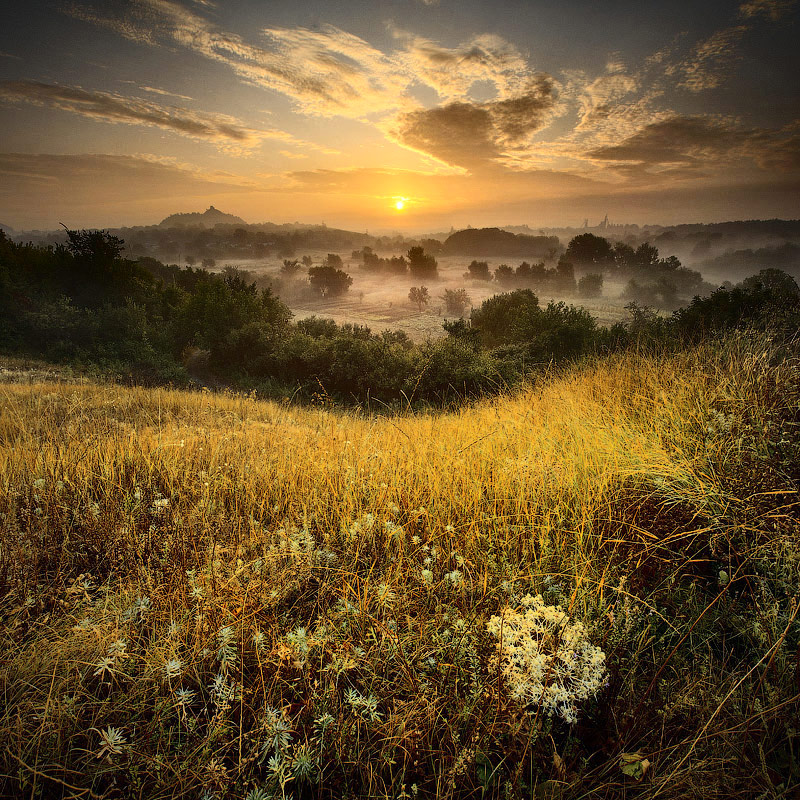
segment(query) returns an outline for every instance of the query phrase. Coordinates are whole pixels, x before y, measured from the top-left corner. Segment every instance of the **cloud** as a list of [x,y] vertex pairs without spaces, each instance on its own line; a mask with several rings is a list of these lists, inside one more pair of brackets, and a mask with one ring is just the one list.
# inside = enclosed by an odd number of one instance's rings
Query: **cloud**
[[774,21],[776,21],[789,12],[795,4],[795,0],[748,0],[740,5],[739,10],[739,16],[745,19],[749,19],[759,16],[765,16]]
[[275,139],[288,142],[297,142],[294,137],[282,131],[252,129],[235,118],[226,115],[195,112],[184,108],[162,106],[152,102],[112,93],[86,90],[81,88],[30,81],[0,81],[0,101],[13,103],[20,102],[63,110],[102,122],[133,124],[159,128],[194,139],[210,142],[222,148],[237,151],[252,149],[266,139]]
[[[726,118],[676,116],[647,125],[618,144],[599,148],[589,152],[588,157],[599,161],[616,163],[618,171],[632,178],[653,177],[654,170],[661,179],[680,179],[714,174],[718,176],[754,176],[760,171],[787,174],[800,172],[800,120],[779,129],[748,128]],[[736,163],[737,170],[731,170],[731,163]]]
[[426,38],[417,36],[395,28],[392,32],[394,36],[403,45],[397,56],[407,72],[419,82],[433,88],[443,100],[448,101],[465,99],[472,85],[480,81],[488,81],[494,86],[501,100],[522,93],[534,75],[534,71],[516,47],[499,36],[490,34],[478,35],[453,48],[446,48]]
[[614,114],[622,99],[636,91],[638,84],[635,78],[619,70],[614,73],[600,76],[582,87],[579,100],[581,107],[578,129],[589,129],[601,121],[606,120]]
[[789,12],[795,4],[795,0],[748,0],[739,6],[738,13],[739,22],[714,33],[708,38],[696,45],[691,55],[680,63],[667,67],[668,74],[683,75],[677,86],[695,93],[718,87],[729,75],[740,56],[740,43],[759,17],[764,17],[776,21]]
[[0,157],[0,198],[5,208],[17,208],[28,211],[35,207],[55,206],[69,208],[69,203],[95,205],[120,202],[120,186],[124,186],[125,201],[168,197],[203,196],[214,194],[249,192],[253,187],[233,177],[220,174],[210,174],[150,157],[95,154],[67,155],[2,153]]
[[720,30],[695,47],[692,56],[681,64],[678,69],[684,74],[678,86],[693,92],[698,92],[719,86],[727,76],[733,63],[739,58],[738,46],[745,33],[749,30],[749,26],[743,24]]
[[85,21],[108,28],[133,41],[149,45],[161,44],[178,45],[213,61],[224,64],[247,83],[279,92],[291,98],[300,112],[322,116],[338,115],[355,118],[399,108],[408,100],[403,96],[411,79],[394,60],[358,37],[329,25],[313,30],[302,28],[269,28],[259,31],[267,46],[252,45],[237,34],[223,30],[203,17],[171,0],[143,0],[134,4],[126,4],[116,16],[77,5],[69,9],[70,14]]
[[144,91],[161,96],[172,97],[187,101],[191,101],[194,99],[188,96],[167,91],[159,88],[142,85],[139,88]]
[[691,163],[714,158],[746,143],[753,133],[729,125],[726,121],[694,116],[675,116],[650,124],[618,144],[595,149],[588,154],[591,158],[607,161],[626,161],[654,165]]
[[[168,0],[140,0],[71,8],[73,16],[113,30],[140,44],[184,49],[227,68],[244,83],[286,96],[299,113],[323,118],[342,117],[372,124],[391,141],[454,173],[573,172],[618,184],[658,173],[663,182],[715,170],[726,156],[744,159],[742,170],[794,162],[794,137],[743,129],[729,119],[680,113],[668,104],[685,97],[676,87],[696,93],[719,86],[731,72],[747,32],[763,21],[780,19],[795,5],[794,0],[741,0],[729,25],[689,47],[683,34],[630,71],[618,53],[608,53],[602,75],[573,71],[552,75],[536,70],[530,55],[494,33],[473,36],[452,47],[389,25],[395,43],[386,53],[357,36],[333,26],[261,29],[247,39],[216,24],[200,6]],[[188,115],[186,123],[206,123],[211,129],[200,134],[213,142],[219,135],[220,121],[254,140],[269,137],[300,145],[281,132],[258,132],[237,120],[176,109]],[[159,112],[146,122],[129,110],[129,103],[155,104],[124,99],[128,118],[137,116],[141,124],[174,125]],[[156,95],[165,91],[144,87]]]
[[535,77],[524,93],[506,99],[482,103],[456,102],[430,109],[420,109],[400,115],[391,133],[396,141],[408,147],[430,155],[448,164],[474,169],[501,158],[508,152],[524,148],[531,136],[549,122],[557,106],[557,96],[553,79],[546,75],[540,75]]

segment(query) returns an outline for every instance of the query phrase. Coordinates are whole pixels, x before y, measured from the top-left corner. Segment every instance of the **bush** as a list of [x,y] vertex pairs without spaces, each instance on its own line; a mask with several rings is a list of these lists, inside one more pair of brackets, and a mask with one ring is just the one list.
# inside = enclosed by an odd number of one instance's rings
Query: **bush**
[[463,316],[466,309],[471,303],[471,298],[464,288],[454,290],[446,289],[441,298],[444,302],[447,313],[458,316]]
[[516,329],[528,315],[539,310],[539,302],[537,296],[529,289],[519,289],[513,292],[494,295],[483,302],[480,308],[473,310],[471,317],[472,326],[479,334],[483,344],[490,347],[519,340]]

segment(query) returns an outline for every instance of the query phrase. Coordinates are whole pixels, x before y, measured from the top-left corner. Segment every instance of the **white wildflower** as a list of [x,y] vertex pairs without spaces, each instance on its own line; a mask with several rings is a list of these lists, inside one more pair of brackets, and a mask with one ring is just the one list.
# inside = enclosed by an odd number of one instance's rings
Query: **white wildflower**
[[463,573],[459,570],[454,570],[445,574],[445,578],[452,586],[457,587],[461,586],[464,581],[464,577]]
[[559,716],[570,724],[577,719],[577,704],[595,695],[601,686],[605,675],[605,653],[589,641],[586,627],[579,621],[572,622],[560,606],[547,606],[540,595],[534,596],[527,595],[521,599],[522,610],[507,609],[499,616],[492,616],[487,625],[487,630],[499,640],[498,654],[494,659],[494,668],[499,667],[511,697],[535,715],[539,710],[547,716]]

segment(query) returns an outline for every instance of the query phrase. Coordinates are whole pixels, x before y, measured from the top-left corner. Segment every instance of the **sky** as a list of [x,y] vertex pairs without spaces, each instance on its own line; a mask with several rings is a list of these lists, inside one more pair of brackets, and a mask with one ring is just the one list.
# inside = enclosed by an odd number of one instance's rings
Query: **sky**
[[218,208],[252,222],[308,222],[357,230],[423,232],[475,225],[582,226],[583,220],[664,224],[800,216],[800,17],[797,0],[681,0],[643,3],[612,0],[25,0],[0,0],[0,223],[20,230],[153,224],[170,213]]

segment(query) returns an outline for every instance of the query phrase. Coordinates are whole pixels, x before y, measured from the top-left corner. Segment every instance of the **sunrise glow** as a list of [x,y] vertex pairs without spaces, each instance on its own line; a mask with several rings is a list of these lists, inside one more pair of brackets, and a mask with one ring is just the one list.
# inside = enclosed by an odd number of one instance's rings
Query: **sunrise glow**
[[711,0],[707,3],[609,4],[464,0],[456,14],[447,0],[407,0],[371,6],[358,0],[293,2],[171,0],[51,2],[6,3],[0,43],[0,223],[14,229],[151,224],[173,212],[215,206],[248,221],[325,223],[343,228],[426,232],[469,226],[582,225],[583,219],[667,223],[795,216],[800,182],[795,81],[775,78],[800,74],[800,49],[795,47],[799,5],[793,0]]

